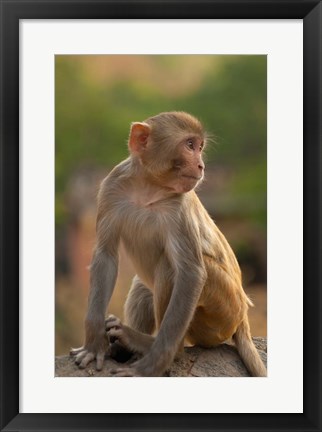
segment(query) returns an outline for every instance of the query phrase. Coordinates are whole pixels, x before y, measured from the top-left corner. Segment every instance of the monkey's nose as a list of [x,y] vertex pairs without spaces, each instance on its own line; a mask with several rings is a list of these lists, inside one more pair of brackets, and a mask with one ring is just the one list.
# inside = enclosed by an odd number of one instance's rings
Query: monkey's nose
[[205,169],[205,164],[202,162],[201,161],[198,165],[198,167],[200,170],[201,171]]

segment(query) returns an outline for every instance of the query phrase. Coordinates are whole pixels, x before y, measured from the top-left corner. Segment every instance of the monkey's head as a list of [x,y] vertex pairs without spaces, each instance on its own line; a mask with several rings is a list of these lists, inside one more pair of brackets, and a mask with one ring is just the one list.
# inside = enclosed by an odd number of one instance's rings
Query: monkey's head
[[204,163],[202,159],[202,153],[205,143],[205,133],[201,124],[196,118],[189,114],[182,112],[165,112],[149,118],[142,122],[132,122],[129,140],[129,148],[132,157],[138,159],[146,174],[150,181],[160,186],[171,190],[177,193],[182,193],[190,191],[194,188],[202,181],[204,174]]

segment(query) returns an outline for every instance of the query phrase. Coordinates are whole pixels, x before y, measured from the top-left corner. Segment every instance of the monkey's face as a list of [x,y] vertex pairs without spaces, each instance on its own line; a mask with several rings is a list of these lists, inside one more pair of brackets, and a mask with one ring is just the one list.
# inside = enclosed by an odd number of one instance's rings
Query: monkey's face
[[153,141],[147,145],[146,149],[140,154],[140,160],[145,169],[148,176],[152,182],[160,187],[176,193],[186,193],[193,189],[203,180],[205,167],[202,158],[202,153],[204,144],[204,140],[200,136],[191,134],[181,135],[180,139],[174,142],[170,137],[164,142],[158,142],[157,145]]
[[205,166],[202,157],[202,153],[204,145],[204,140],[200,137],[195,135],[185,137],[176,147],[177,156],[172,161],[173,178],[169,177],[172,186],[177,193],[182,193],[190,191],[198,185],[203,179]]
[[141,123],[132,123],[129,141],[129,147],[132,155],[139,159],[150,181],[162,188],[170,190],[176,193],[184,193],[189,191],[196,187],[198,183],[202,181],[204,174],[204,163],[202,159],[202,153],[205,139],[203,130],[200,122],[189,114],[181,112],[172,112],[168,113],[163,113],[149,119],[145,122]]

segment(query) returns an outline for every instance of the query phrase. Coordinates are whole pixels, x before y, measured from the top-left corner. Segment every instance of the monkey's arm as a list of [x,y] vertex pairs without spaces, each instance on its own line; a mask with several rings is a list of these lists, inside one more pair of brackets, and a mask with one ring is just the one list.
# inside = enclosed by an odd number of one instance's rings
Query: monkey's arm
[[[162,322],[159,332],[153,341],[153,337],[146,335],[149,339],[145,347],[146,355],[129,367],[110,370],[110,373],[115,376],[161,376],[170,365],[178,351],[179,347],[183,340],[193,316],[201,291],[205,281],[205,275],[202,268],[191,269],[192,268],[183,268],[181,272],[177,275],[170,301]],[[137,334],[123,332],[124,337],[128,336],[129,345],[134,342],[140,344],[144,342],[137,339]],[[135,338],[131,341],[131,337]]]
[[118,268],[118,249],[119,239],[118,230],[114,227],[103,226],[99,222],[97,226],[98,243],[93,255],[90,271],[90,289],[87,314],[85,321],[85,342],[83,347],[71,351],[71,354],[76,356],[75,362],[79,365],[80,368],[85,368],[90,362],[96,358],[96,367],[99,371],[103,366],[104,357],[108,347],[108,342],[105,333],[105,317],[106,309],[113,292],[116,280]]
[[[167,256],[160,260],[160,264],[156,270],[155,279],[154,295],[156,315],[159,315],[161,323],[158,333],[150,349],[144,357],[133,364],[130,368],[113,370],[112,373],[117,376],[160,376],[166,370],[173,360],[184,338],[191,321],[206,279],[206,273],[199,244],[198,238],[191,238],[192,232],[190,230],[190,237],[185,235],[175,235],[176,244],[170,241],[166,246],[166,252]],[[169,263],[173,267],[169,278]]]
[[183,267],[179,273],[177,274],[170,301],[165,314],[163,318],[159,332],[148,354],[135,365],[138,371],[144,375],[153,376],[158,376],[162,374],[172,362],[184,338],[192,318],[205,281],[205,275],[201,267],[199,268]]

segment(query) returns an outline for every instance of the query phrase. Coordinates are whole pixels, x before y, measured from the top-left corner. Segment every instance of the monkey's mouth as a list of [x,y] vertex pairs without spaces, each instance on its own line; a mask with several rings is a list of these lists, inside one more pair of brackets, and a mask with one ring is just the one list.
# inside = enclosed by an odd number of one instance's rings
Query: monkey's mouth
[[182,175],[182,177],[195,180],[198,181],[202,179],[202,176],[198,177],[196,176],[186,175]]

